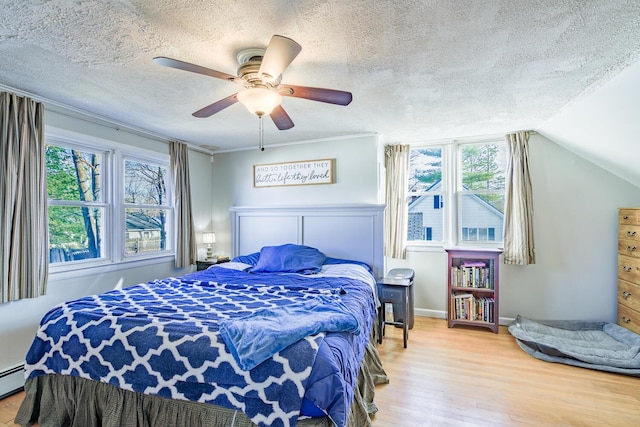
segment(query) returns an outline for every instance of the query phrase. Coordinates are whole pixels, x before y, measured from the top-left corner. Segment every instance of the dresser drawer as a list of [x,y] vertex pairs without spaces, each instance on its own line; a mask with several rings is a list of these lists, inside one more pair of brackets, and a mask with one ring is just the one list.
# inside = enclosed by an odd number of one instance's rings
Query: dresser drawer
[[621,254],[634,257],[640,257],[640,241],[631,240],[623,239],[619,239],[618,244],[618,253]]
[[638,284],[628,282],[624,280],[618,280],[618,303],[626,306],[636,311],[640,311],[640,285]]
[[622,326],[640,335],[640,312],[631,309],[623,305],[618,305],[618,316],[617,321],[618,325]]
[[618,239],[631,240],[636,242],[640,242],[640,225],[619,224],[618,227]]
[[635,209],[623,208],[619,209],[618,218],[618,224],[640,224],[640,209]]
[[618,256],[618,277],[626,281],[634,283],[640,283],[640,258],[636,258],[620,254]]

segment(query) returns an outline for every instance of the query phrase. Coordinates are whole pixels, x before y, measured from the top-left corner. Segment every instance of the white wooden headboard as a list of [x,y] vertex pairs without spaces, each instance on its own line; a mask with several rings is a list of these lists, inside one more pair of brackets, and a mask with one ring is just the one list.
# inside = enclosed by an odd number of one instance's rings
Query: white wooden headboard
[[235,206],[230,208],[232,220],[233,257],[260,251],[263,246],[271,246],[292,243],[315,247],[330,257],[351,259],[364,262],[372,266],[376,278],[384,276],[383,234],[384,224],[384,205],[321,205],[257,207]]

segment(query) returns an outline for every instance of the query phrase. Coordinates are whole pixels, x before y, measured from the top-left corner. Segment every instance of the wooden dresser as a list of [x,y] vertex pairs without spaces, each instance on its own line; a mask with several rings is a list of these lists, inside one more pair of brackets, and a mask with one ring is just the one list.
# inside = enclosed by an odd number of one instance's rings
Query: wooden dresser
[[618,303],[617,324],[627,328],[636,333],[640,334],[640,208],[619,208],[618,223]]

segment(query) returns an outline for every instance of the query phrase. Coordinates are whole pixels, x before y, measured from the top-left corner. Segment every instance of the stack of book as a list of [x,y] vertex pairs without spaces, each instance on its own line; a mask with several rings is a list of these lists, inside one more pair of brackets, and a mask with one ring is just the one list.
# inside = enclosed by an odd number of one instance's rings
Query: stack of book
[[458,266],[451,266],[451,282],[454,287],[461,287],[480,288],[493,289],[493,281],[491,275],[491,268],[486,266],[485,262],[475,261],[464,261]]
[[453,293],[451,300],[451,312],[454,313],[454,319],[477,321],[494,322],[493,316],[494,297],[479,296],[469,293]]

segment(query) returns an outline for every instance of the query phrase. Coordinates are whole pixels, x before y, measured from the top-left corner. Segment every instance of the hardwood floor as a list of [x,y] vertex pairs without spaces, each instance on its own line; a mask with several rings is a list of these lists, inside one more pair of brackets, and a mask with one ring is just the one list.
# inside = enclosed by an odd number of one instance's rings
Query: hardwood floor
[[374,419],[374,427],[399,426],[587,426],[627,427],[640,425],[640,378],[608,373],[541,361],[530,356],[520,349],[505,327],[501,327],[497,335],[487,329],[459,327],[447,328],[445,320],[416,317],[414,328],[410,331],[408,349],[403,349],[401,329],[387,327],[387,334],[378,348],[390,380],[390,384],[377,386],[375,400],[379,410]]
[[[379,411],[374,418],[374,427],[459,426],[569,426],[628,427],[640,425],[640,378],[607,373],[563,365],[544,362],[529,356],[520,349],[504,326],[497,335],[486,329],[457,327],[448,329],[444,320],[416,317],[414,329],[410,331],[408,349],[403,349],[401,329],[387,327],[387,333],[379,350],[391,383],[377,387],[376,400]],[[13,419],[24,394],[20,393],[0,401],[0,427],[15,427]]]
[[0,427],[11,427],[18,426],[13,421],[24,396],[24,392],[20,392],[22,393],[15,394],[4,399],[0,400]]

